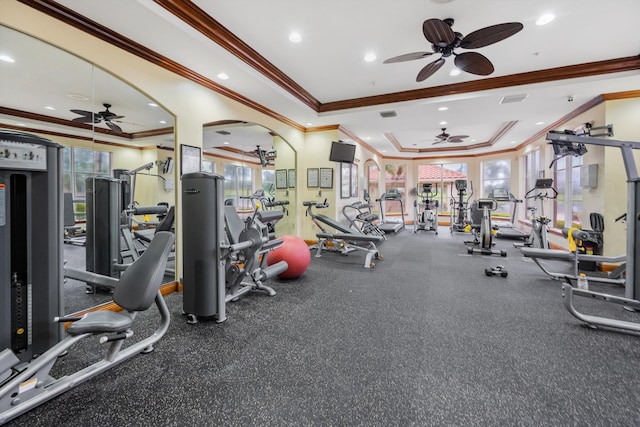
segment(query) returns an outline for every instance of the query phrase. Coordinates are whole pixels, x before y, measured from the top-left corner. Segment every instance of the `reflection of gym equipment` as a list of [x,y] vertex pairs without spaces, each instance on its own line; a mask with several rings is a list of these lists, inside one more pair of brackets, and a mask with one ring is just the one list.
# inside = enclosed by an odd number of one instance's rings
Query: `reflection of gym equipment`
[[[525,194],[525,199],[534,201],[534,204],[528,208],[531,216],[531,230],[526,242],[513,245],[519,247],[525,246],[533,248],[547,249],[551,248],[547,237],[548,225],[552,220],[544,214],[544,205],[546,199],[555,199],[558,194],[553,185],[553,179],[549,178],[541,178],[536,180],[534,187]],[[539,204],[540,215],[536,216],[538,209],[535,205],[536,200]]]
[[[174,241],[173,234],[165,232],[157,234],[145,254],[127,269],[120,280],[112,280],[114,302],[126,311],[120,312],[101,310],[87,313],[82,317],[56,317],[52,323],[56,329],[61,327],[62,322],[72,322],[66,331],[68,336],[25,365],[20,363],[20,359],[8,348],[0,353],[0,425],[65,392],[83,382],[140,353],[150,353],[153,349],[153,345],[162,337],[169,327],[170,313],[159,289],[161,284],[168,254]],[[99,344],[111,343],[107,346],[104,358],[74,373],[55,379],[48,374],[61,354],[65,354],[77,342],[100,334]],[[148,309],[155,302],[160,314],[159,326],[148,337],[123,348],[124,340],[133,336],[132,326],[137,313]]]
[[[317,214],[313,212],[312,208],[328,208],[326,200],[322,204],[315,201],[304,201],[303,206],[307,207],[306,215],[310,216],[313,222],[320,228],[321,232],[316,234],[319,240],[316,246],[317,250],[315,257],[321,257],[322,250],[334,252],[338,252],[344,255],[357,250],[365,251],[366,255],[364,267],[369,268],[375,267],[375,263],[371,262],[373,258],[382,260],[383,256],[379,252],[375,244],[384,240],[383,236],[375,235],[367,235],[355,232],[354,230],[322,214]],[[338,232],[329,232],[323,224],[336,230]]]
[[414,227],[413,232],[416,233],[421,230],[426,231],[433,231],[438,235],[438,212],[439,202],[434,198],[438,195],[437,184],[436,185],[435,192],[433,192],[431,183],[423,183],[421,191],[418,187],[418,189],[417,198],[414,202]]
[[[262,222],[267,225],[269,236],[274,238],[275,234],[275,225],[283,216],[288,215],[287,207],[289,204],[289,200],[276,200],[272,190],[268,196],[262,189],[258,189],[250,196],[241,196],[240,199],[249,199],[252,204],[254,212],[260,211]],[[271,188],[273,191],[273,184]]]
[[499,255],[503,257],[507,256],[506,251],[493,249],[493,230],[491,222],[491,211],[497,210],[497,202],[493,199],[478,199],[472,204],[471,211],[471,230],[474,237],[474,241],[466,242],[468,254],[479,253],[485,255]]
[[64,222],[64,243],[70,244],[74,244],[82,246],[86,245],[86,231],[76,224],[73,197],[72,193],[65,192],[63,200],[64,208],[64,212],[63,216]]
[[[457,198],[454,195],[453,186],[451,186],[450,211],[451,211],[450,220],[450,229],[451,233],[456,232],[462,232],[466,231],[466,228],[469,223],[468,218],[469,201],[473,195],[473,185],[471,181],[463,180],[456,180],[455,183],[456,192],[458,193]],[[469,193],[467,196],[468,186],[469,188]]]
[[[63,168],[62,155],[63,147],[47,139],[21,132],[0,129],[0,275],[2,282],[0,289],[0,349],[10,348],[21,361],[26,361],[44,352],[59,341],[62,334],[62,325],[51,323],[51,319],[63,313],[62,286],[63,247],[62,239],[63,227],[62,172]],[[4,374],[11,365],[5,365],[5,353],[0,353],[0,383],[6,379]],[[4,397],[0,402],[4,409]]]
[[183,266],[183,309],[189,324],[196,324],[199,317],[214,317],[217,322],[226,321],[226,302],[235,300],[247,292],[257,290],[265,292],[269,295],[275,295],[273,289],[263,285],[263,282],[287,270],[288,266],[285,260],[266,267],[266,251],[277,248],[281,242],[280,238],[269,241],[266,225],[260,221],[261,215],[282,215],[281,211],[257,211],[245,223],[240,219],[233,206],[223,205],[224,185],[224,177],[206,172],[194,172],[182,176]]
[[365,235],[369,235],[382,236],[385,240],[386,238],[385,234],[376,223],[379,219],[378,215],[372,213],[370,204],[367,200],[367,196],[365,194],[365,201],[361,202],[356,202],[346,205],[342,208],[342,213],[349,223],[350,227]]
[[510,221],[496,221],[494,225],[497,229],[496,233],[496,237],[512,239],[525,239],[528,237],[527,233],[515,228],[515,224],[518,206],[523,200],[518,199],[505,188],[494,188],[489,195],[489,198],[493,198],[496,202],[501,203],[509,202],[513,204],[513,208],[511,214]]
[[[404,209],[404,204],[402,194],[398,189],[389,189],[383,193],[378,200],[380,207],[380,219],[379,228],[385,232],[397,232],[405,228],[405,223],[404,218],[405,214]],[[384,207],[387,202],[399,202],[401,216],[399,221],[393,221],[386,216]]]
[[640,179],[633,151],[640,149],[640,142],[610,140],[599,138],[574,135],[570,132],[561,133],[549,132],[546,139],[553,144],[556,156],[581,155],[586,152],[585,144],[615,147],[620,148],[627,176],[627,216],[626,263],[627,271],[625,285],[625,297],[619,297],[603,293],[573,288],[570,284],[566,283],[562,285],[565,306],[570,313],[578,319],[592,327],[602,326],[636,332],[640,332],[640,324],[635,322],[585,314],[577,311],[573,304],[573,297],[577,296],[599,301],[621,305],[625,308],[635,311],[640,310],[640,302],[638,298],[640,294],[640,257],[637,253],[639,248],[637,242],[640,223],[637,204],[640,199]]

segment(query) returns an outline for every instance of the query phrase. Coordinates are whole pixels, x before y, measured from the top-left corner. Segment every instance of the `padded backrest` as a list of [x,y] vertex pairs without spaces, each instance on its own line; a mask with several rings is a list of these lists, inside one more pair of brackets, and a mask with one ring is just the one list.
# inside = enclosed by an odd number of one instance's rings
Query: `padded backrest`
[[166,267],[167,259],[175,239],[173,233],[163,231],[155,234],[148,247],[139,258],[130,265],[123,273],[114,291],[113,300],[120,306],[129,311],[143,311],[149,308],[153,302],[163,279]]
[[602,233],[604,230],[604,219],[602,214],[596,213],[595,212],[590,214],[590,223],[592,230],[598,232]]
[[233,244],[238,243],[240,238],[240,233],[246,228],[245,224],[236,212],[235,207],[231,206],[224,206],[225,223],[227,231],[228,238],[232,245]]
[[156,228],[155,232],[166,231],[171,231],[173,226],[175,215],[175,207],[171,206],[167,212],[166,215]]

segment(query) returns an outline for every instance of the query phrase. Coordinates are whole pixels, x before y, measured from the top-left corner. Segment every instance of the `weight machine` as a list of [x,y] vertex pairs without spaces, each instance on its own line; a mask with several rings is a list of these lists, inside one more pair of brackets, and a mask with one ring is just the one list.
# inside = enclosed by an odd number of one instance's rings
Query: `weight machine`
[[[640,142],[613,140],[596,137],[590,137],[590,132],[579,133],[574,131],[552,132],[547,133],[547,139],[553,146],[556,159],[569,155],[582,156],[587,152],[585,145],[595,145],[619,148],[622,156],[627,177],[627,229],[625,298],[604,293],[574,288],[570,283],[564,283],[562,287],[565,307],[575,317],[593,328],[600,326],[618,329],[625,331],[640,332],[640,323],[606,317],[583,314],[576,309],[573,304],[573,297],[585,297],[593,300],[620,305],[629,310],[634,311],[640,310],[640,265],[638,237],[640,232],[640,219],[639,215],[640,205],[640,180],[633,150],[640,150]],[[607,125],[605,133],[597,136],[613,136],[612,125]],[[588,131],[598,129],[589,127]]]

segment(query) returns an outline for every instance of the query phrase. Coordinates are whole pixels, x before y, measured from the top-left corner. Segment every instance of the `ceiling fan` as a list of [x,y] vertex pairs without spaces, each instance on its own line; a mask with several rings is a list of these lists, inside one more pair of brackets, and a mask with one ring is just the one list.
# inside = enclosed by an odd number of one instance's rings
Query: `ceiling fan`
[[490,60],[477,52],[464,52],[459,54],[453,51],[457,48],[474,49],[484,47],[508,38],[523,29],[523,24],[516,22],[499,24],[479,29],[463,37],[461,33],[453,31],[454,19],[450,18],[442,20],[435,18],[423,21],[423,33],[426,39],[432,43],[432,52],[414,52],[401,55],[386,60],[382,63],[392,63],[416,60],[437,53],[441,54],[440,58],[428,64],[420,70],[416,78],[417,83],[423,81],[432,75],[443,66],[447,57],[455,55],[454,63],[457,68],[468,73],[485,76],[493,73],[494,67]]
[[97,124],[103,121],[114,133],[123,133],[123,130],[113,122],[125,117],[116,114],[110,111],[111,104],[104,103],[105,110],[97,113],[94,113],[89,111],[73,109],[69,111],[82,116],[72,119],[73,122],[84,123],[92,123]]
[[446,128],[442,128],[442,133],[438,135],[436,135],[436,141],[432,144],[434,145],[436,144],[449,142],[452,143],[459,143],[464,142],[463,139],[468,138],[468,135],[451,135],[448,133],[446,133]]

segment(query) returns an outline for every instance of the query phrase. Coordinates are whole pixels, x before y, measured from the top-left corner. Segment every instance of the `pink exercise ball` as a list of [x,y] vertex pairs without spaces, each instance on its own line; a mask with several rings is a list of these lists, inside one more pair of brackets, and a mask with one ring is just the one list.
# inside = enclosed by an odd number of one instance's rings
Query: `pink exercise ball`
[[278,248],[268,253],[267,260],[267,264],[271,265],[283,260],[288,263],[288,269],[277,276],[282,279],[292,279],[300,277],[307,269],[310,263],[311,256],[310,251],[306,243],[301,238],[290,235],[286,235],[281,237],[283,241],[282,245]]

